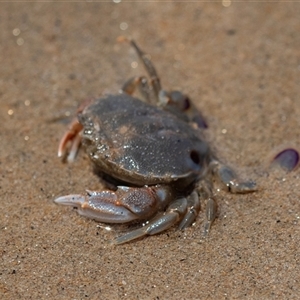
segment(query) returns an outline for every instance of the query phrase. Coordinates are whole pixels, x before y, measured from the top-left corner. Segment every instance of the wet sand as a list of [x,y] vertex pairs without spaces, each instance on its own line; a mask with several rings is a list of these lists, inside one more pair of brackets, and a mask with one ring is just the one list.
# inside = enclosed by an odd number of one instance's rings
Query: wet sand
[[[0,18],[1,38],[0,113],[1,120],[0,141],[0,192],[1,196],[0,239],[1,260],[0,267],[0,299],[299,299],[300,295],[300,208],[299,169],[288,174],[267,170],[268,162],[274,153],[286,146],[300,147],[300,87],[299,83],[300,71],[300,5],[296,3],[233,3],[228,8],[219,3],[1,3]],[[109,232],[103,225],[79,216],[72,208],[58,206],[52,202],[55,197],[70,193],[81,193],[87,189],[101,189],[101,184],[92,171],[87,158],[82,151],[74,164],[63,164],[57,157],[57,146],[70,118],[61,118],[67,114],[73,114],[81,101],[92,96],[99,96],[104,92],[116,92],[128,77],[145,73],[141,65],[134,69],[137,56],[128,45],[115,43],[119,35],[131,36],[152,57],[165,89],[180,89],[188,93],[207,120],[209,138],[221,159],[236,168],[242,175],[257,180],[259,192],[245,195],[235,195],[222,191],[217,193],[218,215],[208,239],[203,238],[203,212],[198,218],[194,226],[182,232],[173,228],[161,234],[116,247],[109,244],[111,240],[126,230],[127,226],[112,226]]]

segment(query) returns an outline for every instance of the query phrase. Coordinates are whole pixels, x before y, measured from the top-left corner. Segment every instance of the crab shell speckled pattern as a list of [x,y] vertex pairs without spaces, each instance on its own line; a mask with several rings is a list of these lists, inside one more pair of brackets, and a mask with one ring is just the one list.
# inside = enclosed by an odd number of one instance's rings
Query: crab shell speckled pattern
[[82,139],[83,144],[92,161],[102,171],[117,179],[137,186],[176,182],[175,186],[179,189],[183,190],[199,179],[209,160],[210,153],[207,143],[202,139],[200,131],[191,127],[188,123],[180,120],[170,113],[159,108],[145,103],[138,99],[125,94],[111,95],[97,100],[89,106],[78,117],[84,128]]

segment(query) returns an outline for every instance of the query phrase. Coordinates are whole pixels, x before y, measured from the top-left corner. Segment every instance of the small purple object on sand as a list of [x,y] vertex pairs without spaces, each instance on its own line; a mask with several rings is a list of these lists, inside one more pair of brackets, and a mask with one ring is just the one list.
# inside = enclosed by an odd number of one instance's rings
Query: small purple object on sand
[[284,170],[288,172],[292,171],[298,164],[299,162],[299,153],[297,150],[290,148],[289,148],[282,151],[276,155],[271,165],[272,166],[278,166],[280,167]]

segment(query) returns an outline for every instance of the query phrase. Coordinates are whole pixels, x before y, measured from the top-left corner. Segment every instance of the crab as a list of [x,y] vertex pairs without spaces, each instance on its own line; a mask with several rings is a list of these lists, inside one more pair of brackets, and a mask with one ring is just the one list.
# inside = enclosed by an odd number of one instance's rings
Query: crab
[[[166,230],[176,224],[181,231],[194,223],[200,211],[200,198],[206,198],[206,220],[204,226],[204,235],[207,235],[216,216],[217,207],[213,190],[213,179],[217,178],[231,193],[248,193],[256,190],[256,183],[250,180],[242,181],[232,169],[219,161],[204,137],[203,131],[207,124],[188,96],[178,91],[168,92],[162,89],[156,70],[150,58],[138,46],[132,39],[120,38],[131,44],[149,75],[149,80],[144,76],[130,78],[123,86],[119,94],[105,96],[84,102],[78,110],[77,117],[71,124],[59,143],[58,156],[70,161],[74,160],[81,143],[85,149],[93,165],[95,171],[108,183],[108,187],[100,191],[87,190],[85,194],[73,194],[59,197],[54,200],[56,203],[76,207],[79,214],[104,223],[126,223],[138,221],[145,221],[143,225],[114,239],[113,243],[120,244],[148,235],[154,235]],[[133,96],[136,91],[140,92],[140,98]]]

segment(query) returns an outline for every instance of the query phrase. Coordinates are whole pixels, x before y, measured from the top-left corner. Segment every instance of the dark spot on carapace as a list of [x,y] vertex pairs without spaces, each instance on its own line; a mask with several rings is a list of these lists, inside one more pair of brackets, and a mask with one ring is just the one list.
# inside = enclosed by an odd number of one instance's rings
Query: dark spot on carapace
[[184,100],[183,109],[185,111],[189,109],[191,105],[190,100],[187,96]]
[[197,151],[193,150],[190,152],[190,157],[193,162],[198,165],[200,162],[200,157]]

